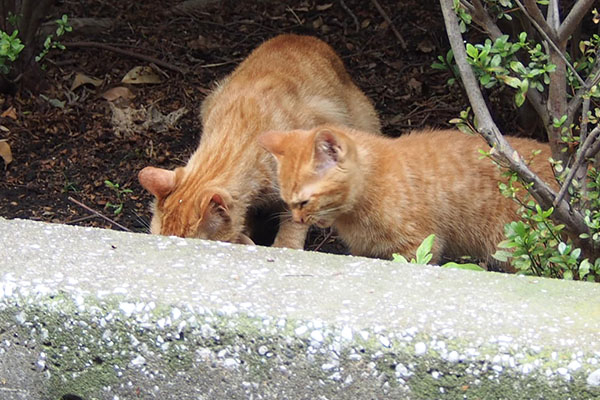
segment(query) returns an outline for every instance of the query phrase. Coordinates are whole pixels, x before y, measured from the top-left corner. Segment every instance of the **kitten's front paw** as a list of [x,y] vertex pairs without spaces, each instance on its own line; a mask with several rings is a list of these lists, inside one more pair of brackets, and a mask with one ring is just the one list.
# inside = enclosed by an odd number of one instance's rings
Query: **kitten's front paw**
[[289,221],[282,223],[273,244],[273,247],[282,247],[296,249],[303,249],[309,226]]

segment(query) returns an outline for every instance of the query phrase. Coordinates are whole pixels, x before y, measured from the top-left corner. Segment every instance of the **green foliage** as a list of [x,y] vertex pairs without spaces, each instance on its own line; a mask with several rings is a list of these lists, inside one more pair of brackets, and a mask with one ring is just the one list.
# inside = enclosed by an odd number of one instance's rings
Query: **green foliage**
[[116,203],[107,202],[106,207],[112,209],[114,215],[118,215],[122,212],[124,205],[124,198],[126,194],[132,193],[131,189],[122,189],[118,183],[114,183],[109,180],[105,180],[104,182],[106,186],[112,190],[115,194],[117,199]]
[[453,77],[448,79],[447,84],[449,86],[455,85],[456,79],[459,75],[458,68],[454,61],[454,55],[452,49],[449,49],[445,57],[440,54],[437,58],[439,62],[435,62],[430,66],[434,69],[443,70],[448,70],[452,72]]
[[[600,259],[593,264],[586,259],[581,260],[581,250],[564,233],[564,225],[555,223],[551,218],[554,209],[544,210],[533,201],[528,201],[525,205],[521,195],[525,190],[519,183],[515,173],[507,173],[508,182],[499,184],[502,194],[522,204],[519,213],[522,219],[505,225],[505,233],[506,239],[498,245],[499,250],[492,256],[498,260],[509,263],[521,274],[555,278],[596,281],[600,279]],[[596,236],[600,236],[600,212],[592,213],[590,209],[585,209],[590,212],[588,224]],[[590,192],[593,198],[598,199],[599,192],[595,190]],[[600,184],[600,180],[589,183]]]
[[0,74],[8,74],[10,71],[10,62],[14,62],[18,57],[21,52],[25,48],[21,41],[18,37],[18,30],[14,30],[12,34],[10,35],[3,31],[0,31]]
[[[425,238],[418,248],[416,254],[416,258],[411,259],[410,263],[421,264],[426,264],[431,260],[433,256],[431,252],[434,242],[435,236],[436,235],[432,234]],[[404,256],[397,254],[393,254],[393,260],[399,262],[405,263],[409,263],[409,262]]]
[[42,60],[48,53],[52,49],[57,49],[64,50],[66,47],[55,39],[63,36],[67,32],[72,31],[72,27],[68,24],[68,18],[66,14],[63,14],[61,18],[56,20],[57,28],[55,32],[56,36],[53,34],[48,35],[45,40],[43,44],[43,48],[41,52],[35,59],[38,62]]
[[[416,258],[412,258],[409,262],[404,256],[397,254],[393,254],[393,260],[397,262],[417,264],[427,264],[432,259],[433,255],[431,252],[435,238],[435,234],[432,234],[425,238],[418,248],[416,254]],[[460,269],[467,270],[482,271],[485,270],[478,265],[470,263],[460,264],[454,262],[450,262],[440,266],[443,268]]]
[[476,129],[471,121],[471,107],[469,107],[465,110],[461,111],[459,117],[451,119],[449,123],[453,124],[462,132],[469,134],[476,134]]
[[[516,89],[515,103],[518,107],[524,103],[528,89],[532,87],[541,92],[544,92],[544,84],[549,84],[550,80],[549,73],[555,72],[556,66],[548,62],[548,56],[543,50],[541,44],[531,44],[527,39],[527,34],[523,31],[519,36],[517,42],[509,42],[509,35],[504,35],[492,42],[489,38],[482,44],[466,43],[467,60],[472,66],[482,86],[489,89],[500,83]],[[530,62],[525,65],[517,59],[518,52],[526,52]]]
[[[10,36],[5,31],[0,31],[0,74],[6,75],[11,72],[11,67],[10,63],[15,62],[25,47],[18,36],[19,32],[16,28]],[[68,24],[68,18],[66,14],[56,20],[57,26],[55,33],[47,36],[43,44],[43,48],[40,54],[34,59],[39,62],[52,49],[65,49],[64,45],[54,39],[62,36],[67,32],[72,31],[72,27]],[[9,13],[6,21],[13,26],[17,26],[20,16],[15,14]]]
[[[514,91],[514,103],[518,107],[524,104],[528,93],[539,92],[542,105],[563,104],[572,100],[565,112],[570,115],[560,115],[549,106],[542,120],[551,121],[545,127],[551,138],[556,160],[550,159],[558,181],[561,185],[569,174],[579,147],[585,138],[600,122],[600,88],[596,77],[600,47],[600,34],[581,35],[581,41],[569,43],[567,51],[557,54],[559,50],[548,43],[548,39],[531,24],[532,18],[523,15],[522,5],[512,0],[484,0],[479,10],[487,14],[474,21],[486,25],[485,21],[512,20],[513,15],[519,16],[507,31],[514,32],[511,36],[504,35],[478,43],[466,41],[465,48],[467,59],[483,89],[508,88]],[[590,233],[568,238],[566,226],[553,221],[553,209],[544,210],[533,202],[527,192],[531,186],[519,181],[517,174],[509,173],[506,180],[499,184],[501,192],[521,205],[519,214],[522,220],[505,225],[506,240],[501,243],[495,257],[514,266],[519,273],[557,278],[600,281],[600,261],[585,259],[582,253],[597,256],[600,245],[600,175],[595,168],[598,164],[591,156],[580,166],[574,179],[570,181],[565,197],[575,212],[583,216]],[[454,0],[454,7],[462,31],[467,30],[473,21],[469,13],[473,3]],[[467,109],[450,121],[464,132],[475,131],[477,124]],[[454,71],[454,57],[439,57],[433,68]],[[549,89],[551,81],[563,84],[561,77],[568,81],[564,92]],[[580,225],[570,225],[568,220],[563,219],[571,231],[581,232]],[[594,9],[592,21],[597,24],[600,20],[598,12]],[[557,66],[550,62],[550,53],[554,60],[563,59]],[[548,0],[536,0],[537,5],[549,5]],[[582,92],[583,81],[587,81],[586,91]],[[587,115],[576,115],[582,108]],[[483,151],[483,156],[489,157],[491,153]],[[537,112],[540,102],[536,95]],[[557,156],[557,149],[564,153]],[[505,29],[505,24],[499,27]]]

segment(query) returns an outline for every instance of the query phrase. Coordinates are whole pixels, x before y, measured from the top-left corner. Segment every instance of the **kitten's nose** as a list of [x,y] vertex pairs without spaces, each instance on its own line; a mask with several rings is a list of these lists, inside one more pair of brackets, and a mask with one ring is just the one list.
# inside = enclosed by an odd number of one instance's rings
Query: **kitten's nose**
[[297,223],[302,223],[303,225],[305,221],[301,214],[298,212],[292,211],[292,217],[293,221]]

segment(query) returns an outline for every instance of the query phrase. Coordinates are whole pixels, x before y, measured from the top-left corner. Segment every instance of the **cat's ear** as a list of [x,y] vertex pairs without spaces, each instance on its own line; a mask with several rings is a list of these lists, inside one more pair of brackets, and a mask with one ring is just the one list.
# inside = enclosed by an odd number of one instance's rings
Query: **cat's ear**
[[258,137],[258,141],[259,145],[277,157],[283,155],[284,150],[283,141],[284,143],[285,134],[284,132],[272,131],[267,132],[263,133]]
[[316,165],[319,171],[326,170],[344,161],[347,151],[347,145],[345,136],[339,133],[329,129],[322,129],[317,132],[315,136],[315,157]]
[[174,189],[176,184],[175,173],[174,171],[153,167],[146,167],[140,171],[138,175],[138,179],[142,187],[143,187],[156,197],[159,198],[164,198]]
[[202,196],[199,208],[202,218],[201,218],[204,230],[211,235],[223,230],[231,221],[230,210],[232,199],[228,193],[223,191],[208,192],[206,196]]
[[228,201],[225,200],[229,198],[223,194],[215,193],[214,193],[211,198],[211,203],[218,208],[220,208],[224,210],[224,211],[228,211]]

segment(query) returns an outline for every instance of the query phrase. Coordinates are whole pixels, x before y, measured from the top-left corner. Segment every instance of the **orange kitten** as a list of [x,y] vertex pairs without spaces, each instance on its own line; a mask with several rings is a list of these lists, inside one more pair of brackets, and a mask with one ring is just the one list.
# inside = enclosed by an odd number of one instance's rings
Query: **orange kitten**
[[[277,192],[276,165],[272,157],[256,143],[258,134],[271,130],[309,129],[324,123],[344,124],[368,131],[378,132],[380,127],[378,117],[371,103],[352,81],[339,58],[329,45],[314,37],[291,35],[280,35],[264,43],[252,52],[203,102],[201,110],[203,133],[199,146],[186,165],[173,171],[151,167],[144,168],[139,174],[140,184],[156,197],[151,225],[151,233],[248,243],[248,213],[258,207],[282,204]],[[274,245],[296,248],[303,248],[307,227],[289,220],[282,220]]]
[[[278,161],[281,196],[291,209],[294,221],[325,227],[333,226],[350,248],[352,254],[372,257],[389,258],[395,253],[414,258],[418,245],[431,233],[436,234],[432,262],[439,262],[442,256],[456,258],[467,255],[486,260],[496,251],[496,245],[504,238],[503,229],[505,224],[516,219],[517,204],[501,195],[497,184],[502,178],[500,169],[487,158],[482,159],[478,149],[489,148],[481,138],[456,131],[433,131],[414,132],[395,139],[376,136],[346,128],[324,126],[308,130],[298,130],[287,132],[269,132],[259,136],[259,143],[272,153]],[[549,146],[529,139],[509,138],[509,142],[527,159],[531,159],[533,150],[542,150],[531,162],[530,167],[549,183],[555,180],[550,164],[546,161],[550,156]]]

